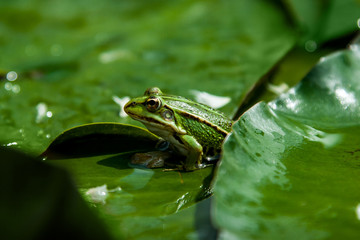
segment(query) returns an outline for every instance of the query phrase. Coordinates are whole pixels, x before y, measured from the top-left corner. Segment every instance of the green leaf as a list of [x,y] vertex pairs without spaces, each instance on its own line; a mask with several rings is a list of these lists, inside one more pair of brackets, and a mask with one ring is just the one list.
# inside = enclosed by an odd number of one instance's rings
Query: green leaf
[[360,216],[360,195],[358,189],[360,178],[359,160],[360,156],[360,99],[360,84],[358,80],[360,65],[360,54],[359,45],[352,45],[350,49],[335,53],[322,59],[298,85],[268,104],[260,102],[244,114],[234,126],[233,131],[224,145],[224,152],[215,186],[215,221],[221,229],[221,239],[333,239],[355,239],[359,236]]
[[145,129],[130,125],[115,123],[94,123],[78,126],[67,130],[54,139],[53,141],[41,156],[50,159],[72,158],[81,157],[87,157],[110,154],[137,151],[155,150],[155,146],[161,139]]
[[[113,235],[117,236],[122,235],[128,238],[152,237],[157,238],[160,236],[167,237],[169,233],[178,231],[180,236],[184,236],[195,231],[192,224],[195,208],[195,206],[185,212],[183,210],[206,198],[212,193],[211,182],[213,175],[213,168],[209,167],[198,171],[191,172],[163,171],[163,169],[148,169],[134,168],[130,167],[129,162],[132,154],[119,154],[121,155],[101,156],[86,158],[69,159],[62,161],[47,161],[58,166],[63,167],[70,171],[75,178],[78,188],[89,202],[96,205],[96,207],[108,225]],[[96,187],[102,186],[106,185],[105,196],[103,200],[99,201],[94,200],[98,196],[94,196],[88,192],[96,191]],[[179,228],[178,221],[182,222],[183,226]],[[175,231],[175,225],[178,229]]]
[[72,181],[67,173],[61,169],[50,166],[40,161],[22,153],[0,147],[0,186],[1,190],[0,207],[0,224],[2,227],[1,235],[3,239],[68,239],[72,238],[83,239],[110,239],[110,236],[102,221],[100,221],[88,207],[75,188]]

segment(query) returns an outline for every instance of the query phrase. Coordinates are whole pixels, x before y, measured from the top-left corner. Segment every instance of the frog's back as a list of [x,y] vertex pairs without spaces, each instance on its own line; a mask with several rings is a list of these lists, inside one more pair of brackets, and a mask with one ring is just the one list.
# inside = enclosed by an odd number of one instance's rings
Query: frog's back
[[195,123],[201,123],[206,126],[214,130],[219,133],[225,137],[231,130],[232,122],[227,116],[221,112],[206,105],[192,101],[188,99],[182,97],[176,96],[163,96],[164,99],[169,107],[176,111],[176,113],[189,120],[184,125],[185,129],[189,123],[189,129],[198,125]]

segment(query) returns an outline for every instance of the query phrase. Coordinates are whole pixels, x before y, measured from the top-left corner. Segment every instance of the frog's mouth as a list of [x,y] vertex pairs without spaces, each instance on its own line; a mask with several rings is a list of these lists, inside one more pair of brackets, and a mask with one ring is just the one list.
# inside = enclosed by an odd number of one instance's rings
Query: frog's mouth
[[151,131],[156,131],[155,129],[170,133],[172,132],[175,133],[183,134],[187,133],[177,127],[175,124],[171,124],[165,125],[161,122],[153,118],[151,118],[143,116],[133,115],[130,113],[127,114],[135,120],[139,121],[145,125],[149,130],[152,129]]
[[160,121],[155,120],[152,118],[135,116],[134,115],[133,119],[137,120],[145,124],[148,124],[156,126],[160,128],[164,128],[164,127],[161,123]]
[[158,121],[153,119],[153,118],[142,116],[137,115],[132,113],[128,111],[125,112],[129,115],[129,116],[135,120],[139,121],[145,124],[146,123],[153,123],[159,126],[161,126],[161,123]]

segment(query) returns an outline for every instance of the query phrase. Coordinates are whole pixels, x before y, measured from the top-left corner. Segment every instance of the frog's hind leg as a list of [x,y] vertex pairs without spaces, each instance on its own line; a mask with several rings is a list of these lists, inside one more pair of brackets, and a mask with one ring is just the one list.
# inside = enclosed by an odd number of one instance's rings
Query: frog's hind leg
[[187,157],[183,166],[185,171],[192,171],[201,168],[201,164],[203,147],[198,142],[194,137],[187,135],[183,135],[179,137],[185,145],[188,150],[189,148],[189,152]]

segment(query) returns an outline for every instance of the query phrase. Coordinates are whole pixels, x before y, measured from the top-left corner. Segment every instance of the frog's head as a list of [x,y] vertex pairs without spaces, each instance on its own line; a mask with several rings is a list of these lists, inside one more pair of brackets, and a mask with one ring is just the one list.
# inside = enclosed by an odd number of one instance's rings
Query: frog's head
[[132,118],[136,120],[140,121],[151,131],[155,129],[159,131],[182,133],[183,131],[176,125],[175,114],[173,110],[170,107],[166,106],[166,103],[162,97],[163,94],[159,88],[154,87],[146,90],[144,96],[138,97],[130,100],[124,107],[124,111]]

